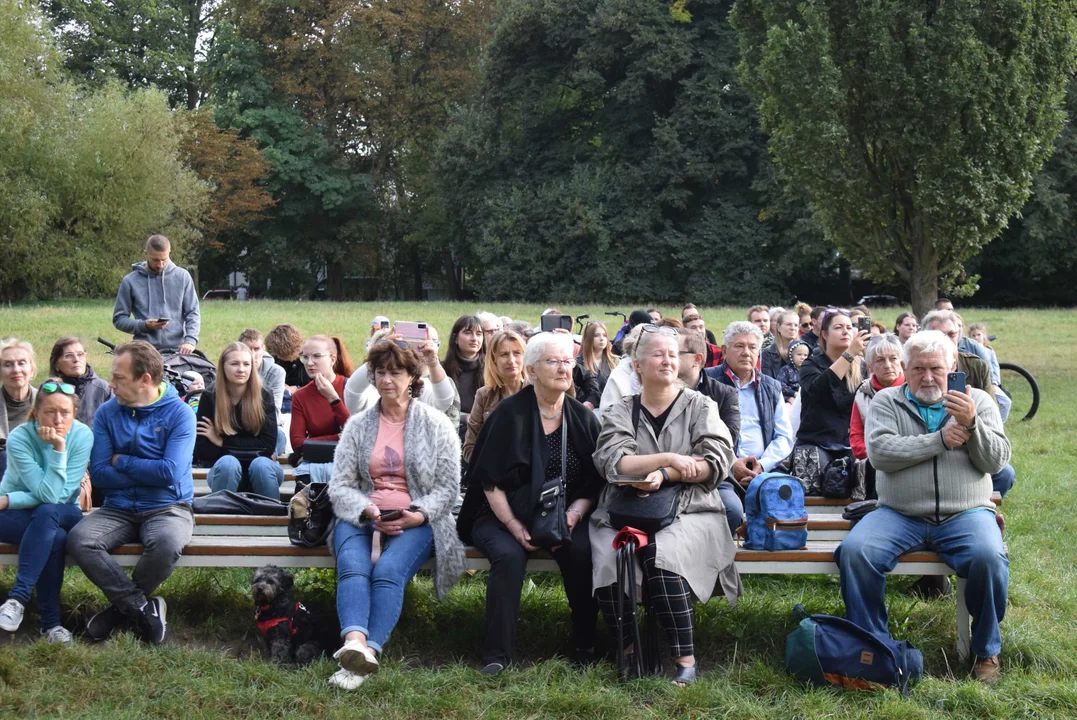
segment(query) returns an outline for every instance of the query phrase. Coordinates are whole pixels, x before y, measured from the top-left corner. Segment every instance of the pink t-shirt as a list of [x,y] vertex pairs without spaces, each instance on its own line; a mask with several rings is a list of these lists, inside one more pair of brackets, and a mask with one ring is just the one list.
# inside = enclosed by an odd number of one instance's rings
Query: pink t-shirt
[[381,510],[408,509],[411,504],[411,497],[407,487],[404,463],[404,434],[405,422],[392,422],[380,417],[378,433],[369,466],[369,470],[375,489],[370,498],[371,502]]

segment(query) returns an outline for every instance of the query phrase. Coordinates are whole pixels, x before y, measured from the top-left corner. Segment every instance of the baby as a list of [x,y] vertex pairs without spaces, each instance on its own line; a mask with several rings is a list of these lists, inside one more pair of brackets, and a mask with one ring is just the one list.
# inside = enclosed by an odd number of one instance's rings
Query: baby
[[783,365],[779,370],[777,378],[781,382],[783,395],[787,403],[793,403],[800,388],[799,368],[810,355],[811,349],[806,343],[800,340],[796,340],[790,344],[788,351],[788,364]]

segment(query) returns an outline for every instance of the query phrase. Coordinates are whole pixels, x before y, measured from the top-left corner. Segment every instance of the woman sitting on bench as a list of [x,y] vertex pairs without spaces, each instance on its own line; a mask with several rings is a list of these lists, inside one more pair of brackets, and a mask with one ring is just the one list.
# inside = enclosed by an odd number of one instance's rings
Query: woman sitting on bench
[[258,369],[253,366],[253,352],[244,342],[232,342],[223,349],[218,363],[219,375],[214,392],[203,392],[199,403],[195,455],[201,465],[211,467],[206,478],[212,491],[249,489],[256,494],[277,500],[284,473],[275,456],[277,441],[276,405],[271,392],[262,387]]

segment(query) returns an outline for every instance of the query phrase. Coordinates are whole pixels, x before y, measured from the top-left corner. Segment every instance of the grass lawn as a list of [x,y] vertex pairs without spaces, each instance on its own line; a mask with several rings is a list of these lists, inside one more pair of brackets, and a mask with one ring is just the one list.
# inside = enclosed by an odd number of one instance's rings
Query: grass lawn
[[[967,680],[955,656],[954,601],[923,602],[903,593],[911,579],[892,579],[889,597],[892,632],[924,650],[927,677],[905,699],[895,692],[861,694],[807,690],[783,672],[784,637],[795,626],[789,611],[798,601],[814,612],[843,614],[836,577],[744,578],[745,594],[735,609],[718,600],[697,609],[697,650],[703,677],[692,687],[680,691],[657,679],[620,684],[609,665],[582,671],[555,657],[569,641],[568,610],[556,576],[533,575],[525,587],[518,639],[519,667],[488,680],[475,671],[483,632],[484,583],[482,575],[463,581],[442,604],[435,601],[429,579],[421,576],[408,588],[402,620],[389,644],[381,672],[355,693],[342,693],[324,684],[335,667],[329,660],[300,671],[282,670],[259,659],[246,571],[179,569],[160,591],[169,601],[171,641],[163,648],[144,648],[125,632],[98,647],[80,643],[69,651],[34,641],[36,611],[29,610],[23,631],[0,645],[0,717],[231,717],[526,718],[567,717],[637,718],[666,717],[797,718],[1077,717],[1077,515],[1074,511],[1077,411],[1077,311],[967,310],[964,320],[988,322],[1000,359],[1020,363],[1037,375],[1044,398],[1034,422],[1008,426],[1019,481],[1004,505],[1011,562],[1010,602],[1003,628],[1002,682],[992,690]],[[292,321],[305,333],[341,334],[358,361],[371,316],[430,321],[446,336],[455,317],[476,307],[450,304],[356,304],[251,302],[203,304],[202,346],[213,360],[222,345],[250,324],[265,331],[278,322]],[[63,334],[123,339],[110,325],[111,302],[79,302],[0,308],[0,335],[28,338],[46,359],[53,340]],[[75,628],[103,604],[103,596],[75,570],[69,570],[62,600],[68,626]],[[333,573],[307,570],[297,575],[298,593],[305,603],[333,622]],[[744,318],[744,309],[704,309],[708,325],[717,333],[729,320]],[[505,305],[487,309],[536,322],[542,306]],[[108,358],[91,346],[91,364],[107,377]],[[13,568],[0,572],[0,593],[12,586]],[[598,318],[606,308],[562,308]],[[886,310],[878,318],[889,325],[898,311]]]

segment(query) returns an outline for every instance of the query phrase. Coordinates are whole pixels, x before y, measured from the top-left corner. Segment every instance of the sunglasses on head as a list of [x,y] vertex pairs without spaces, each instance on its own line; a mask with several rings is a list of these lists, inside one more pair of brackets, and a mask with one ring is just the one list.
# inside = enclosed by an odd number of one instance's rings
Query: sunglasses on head
[[677,336],[676,329],[671,327],[661,327],[650,324],[645,324],[641,332],[646,333],[656,333],[662,335]]
[[69,396],[72,396],[76,394],[76,390],[73,385],[65,383],[58,383],[50,381],[42,384],[39,388],[39,392],[46,394],[51,394],[59,392]]
[[825,310],[823,317],[824,324],[832,315],[841,314],[848,316],[850,315],[850,311],[842,308],[832,307]]

